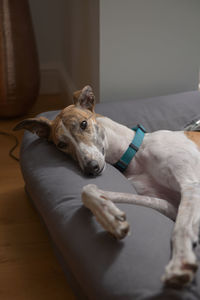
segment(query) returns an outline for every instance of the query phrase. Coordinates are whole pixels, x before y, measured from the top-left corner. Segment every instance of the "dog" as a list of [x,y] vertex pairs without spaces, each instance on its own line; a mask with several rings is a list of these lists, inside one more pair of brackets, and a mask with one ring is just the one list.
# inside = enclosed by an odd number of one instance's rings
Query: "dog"
[[165,269],[165,273],[162,279],[167,286],[182,287],[189,284],[193,279],[198,266],[197,259],[194,253],[194,247],[198,242],[200,218],[200,132],[194,131],[175,131],[161,130],[150,133],[144,133],[144,129],[140,125],[138,127],[143,136],[139,148],[132,144],[137,132],[106,117],[94,112],[95,96],[90,86],[86,86],[81,90],[75,92],[73,96],[74,104],[65,108],[51,121],[44,117],[31,118],[24,120],[17,124],[14,130],[26,129],[54,143],[58,149],[67,154],[77,161],[84,173],[94,176],[98,176],[103,172],[106,162],[116,166],[117,161],[123,163],[121,159],[131,144],[135,154],[123,171],[125,176],[130,180],[139,195],[112,192],[100,190],[96,185],[88,185],[83,187],[82,198],[84,205],[90,209],[100,224],[108,231],[118,239],[124,238],[129,233],[129,225],[124,214],[114,203],[128,203],[146,206],[155,209],[166,216],[175,221],[172,237],[172,257]]

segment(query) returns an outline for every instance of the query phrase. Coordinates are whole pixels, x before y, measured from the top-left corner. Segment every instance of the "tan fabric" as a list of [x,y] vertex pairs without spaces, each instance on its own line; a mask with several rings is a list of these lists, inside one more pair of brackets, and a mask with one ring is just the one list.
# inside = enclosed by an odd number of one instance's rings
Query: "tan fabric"
[[28,2],[27,0],[1,0],[0,3],[0,117],[10,117],[24,114],[32,105],[37,98],[39,87],[39,74],[38,59],[34,36],[31,19]]

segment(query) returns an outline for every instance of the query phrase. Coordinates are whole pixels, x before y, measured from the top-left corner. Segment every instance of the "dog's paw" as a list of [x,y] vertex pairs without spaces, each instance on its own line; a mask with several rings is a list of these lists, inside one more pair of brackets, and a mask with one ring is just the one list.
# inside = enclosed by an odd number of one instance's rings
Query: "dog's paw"
[[128,234],[129,230],[129,225],[126,220],[126,216],[125,213],[120,210],[113,202],[106,198],[106,196],[102,194],[101,193],[98,189],[96,185],[90,185],[92,184],[85,186],[83,189],[82,196],[82,200],[85,206],[90,209],[96,218],[98,222],[102,225],[102,227],[113,235],[118,239],[122,239],[123,238]]
[[194,277],[196,271],[198,267],[198,265],[196,262],[196,260],[192,261],[185,261],[179,262],[181,263],[172,260],[168,265],[167,265],[165,274],[162,278],[162,280],[166,286],[177,288],[181,288],[191,283]]

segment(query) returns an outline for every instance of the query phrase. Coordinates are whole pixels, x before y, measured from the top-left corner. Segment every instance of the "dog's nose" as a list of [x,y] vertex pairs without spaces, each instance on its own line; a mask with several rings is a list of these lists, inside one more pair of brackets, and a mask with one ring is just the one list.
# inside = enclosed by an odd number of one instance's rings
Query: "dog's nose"
[[99,173],[100,169],[98,162],[96,160],[92,160],[88,162],[85,168],[85,170],[86,174],[91,175],[97,175]]

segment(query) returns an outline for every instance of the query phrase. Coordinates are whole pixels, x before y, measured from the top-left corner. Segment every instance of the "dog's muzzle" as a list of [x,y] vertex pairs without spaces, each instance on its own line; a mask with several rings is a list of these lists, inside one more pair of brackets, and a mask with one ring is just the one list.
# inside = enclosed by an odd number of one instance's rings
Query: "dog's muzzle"
[[96,176],[100,174],[102,172],[103,168],[101,169],[99,165],[98,161],[94,160],[92,160],[88,162],[84,169],[84,171],[87,175],[92,176]]

